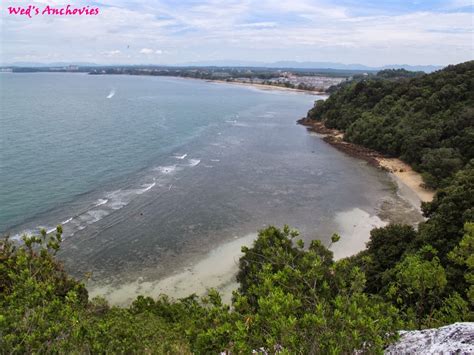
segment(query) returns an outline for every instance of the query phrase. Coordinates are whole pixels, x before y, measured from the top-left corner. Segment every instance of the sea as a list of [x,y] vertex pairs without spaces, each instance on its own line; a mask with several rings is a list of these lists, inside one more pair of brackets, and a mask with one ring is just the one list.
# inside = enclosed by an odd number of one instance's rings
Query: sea
[[418,209],[402,198],[391,176],[331,147],[322,138],[296,123],[323,96],[291,91],[258,89],[253,87],[180,78],[118,75],[91,75],[76,73],[1,73],[0,81],[0,232],[19,242],[23,234],[36,234],[42,227],[51,233],[59,223],[63,228],[63,243],[59,256],[68,271],[80,279],[90,274],[88,283],[113,285],[132,280],[157,280],[181,270],[222,244],[252,235],[269,225],[287,225],[298,229],[306,243],[317,238],[327,245],[333,232],[341,233],[343,242],[337,252],[342,258],[364,247],[370,229],[391,222],[406,222],[414,224],[421,219]]

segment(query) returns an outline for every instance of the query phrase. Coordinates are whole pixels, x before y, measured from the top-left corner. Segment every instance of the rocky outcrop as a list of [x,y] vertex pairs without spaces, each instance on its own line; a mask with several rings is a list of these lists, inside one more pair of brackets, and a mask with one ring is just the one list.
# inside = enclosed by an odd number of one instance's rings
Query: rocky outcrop
[[439,328],[416,331],[404,331],[400,332],[400,337],[399,341],[391,345],[385,350],[385,354],[441,354],[445,355],[450,354],[474,354],[474,322],[465,323],[456,323]]

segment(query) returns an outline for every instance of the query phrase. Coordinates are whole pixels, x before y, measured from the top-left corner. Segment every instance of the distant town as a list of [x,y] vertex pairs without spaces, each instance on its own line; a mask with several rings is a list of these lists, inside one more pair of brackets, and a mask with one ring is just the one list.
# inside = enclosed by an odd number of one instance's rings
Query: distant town
[[266,85],[310,91],[321,92],[327,91],[330,87],[338,85],[355,77],[372,75],[376,72],[367,72],[355,70],[321,69],[270,68],[252,67],[182,67],[160,66],[93,66],[65,65],[63,66],[53,66],[35,67],[19,66],[1,67],[0,72],[22,73],[43,72],[58,72],[87,73],[93,75],[140,75],[180,77],[258,85]]
[[396,80],[402,78],[408,78],[425,74],[421,71],[408,71],[404,69],[362,70],[331,69],[283,68],[249,67],[189,66],[120,65],[110,65],[106,66],[94,65],[81,65],[63,64],[65,65],[25,66],[16,65],[0,67],[0,73],[33,73],[40,72],[63,73],[80,73],[94,75],[125,75],[162,76],[201,79],[211,81],[246,84],[258,86],[270,86],[321,93],[332,93],[346,83],[353,80],[358,81],[366,79],[387,79]]

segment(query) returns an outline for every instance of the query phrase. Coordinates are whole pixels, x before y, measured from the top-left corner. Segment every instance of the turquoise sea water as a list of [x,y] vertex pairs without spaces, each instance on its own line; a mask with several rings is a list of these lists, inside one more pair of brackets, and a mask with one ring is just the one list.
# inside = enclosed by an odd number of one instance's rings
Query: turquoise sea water
[[59,223],[63,223],[65,239],[62,256],[72,273],[94,271],[97,278],[129,273],[146,268],[164,271],[169,265],[222,241],[251,233],[269,224],[289,224],[301,229],[308,238],[327,238],[336,227],[334,215],[357,207],[376,215],[387,203],[398,204],[391,181],[385,174],[339,152],[295,123],[312,105],[317,96],[281,91],[264,91],[246,87],[173,78],[46,73],[42,74],[1,74],[0,79],[1,176],[0,181],[0,231],[16,237],[25,232],[36,232],[41,226],[51,230]]

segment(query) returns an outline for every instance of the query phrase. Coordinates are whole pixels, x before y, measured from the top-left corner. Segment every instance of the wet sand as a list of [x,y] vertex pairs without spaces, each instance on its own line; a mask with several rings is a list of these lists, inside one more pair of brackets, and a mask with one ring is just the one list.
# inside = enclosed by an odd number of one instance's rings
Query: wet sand
[[371,215],[367,212],[356,207],[355,209],[337,213],[335,217],[338,227],[338,233],[341,237],[341,239],[330,247],[334,254],[334,259],[337,260],[351,256],[365,249],[370,235],[370,231],[374,228],[382,227],[388,224],[388,222],[382,220],[376,215]]
[[420,202],[428,202],[432,201],[435,193],[435,191],[423,187],[423,181],[421,175],[413,170],[410,166],[399,159],[395,158],[378,157],[377,160],[380,166],[393,175],[398,184],[400,189],[408,188],[410,190],[416,195],[417,200],[413,201],[413,199],[409,202],[415,203],[419,206]]
[[112,305],[128,305],[139,295],[149,296],[155,298],[164,293],[174,299],[184,298],[194,293],[200,296],[205,295],[209,288],[214,288],[220,291],[224,302],[230,304],[231,300],[232,291],[237,289],[238,285],[235,279],[238,269],[238,263],[241,256],[241,246],[251,246],[257,235],[255,234],[250,234],[219,246],[207,254],[204,258],[193,265],[190,265],[170,276],[154,282],[145,281],[140,278],[133,282],[120,285],[116,287],[107,286],[92,288],[89,292],[90,297],[100,296],[105,297]]
[[[139,295],[149,296],[156,299],[163,293],[174,299],[184,298],[194,293],[199,296],[205,295],[210,288],[215,288],[220,292],[224,302],[230,304],[233,291],[239,287],[236,281],[239,259],[242,255],[241,246],[252,246],[253,241],[257,238],[257,234],[251,234],[220,245],[210,252],[203,258],[194,264],[186,267],[163,279],[152,282],[146,281],[140,278],[132,282],[114,286],[100,286],[89,289],[90,297],[100,296],[104,297],[113,305],[127,306]],[[352,255],[364,249],[371,229],[388,224],[378,217],[358,208],[338,213],[334,219],[337,224],[337,231],[341,236],[341,240],[330,247],[336,260]]]

